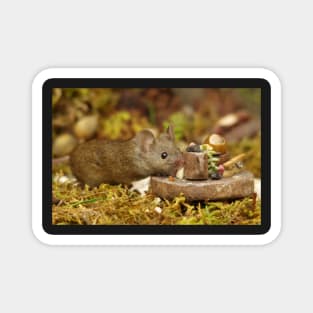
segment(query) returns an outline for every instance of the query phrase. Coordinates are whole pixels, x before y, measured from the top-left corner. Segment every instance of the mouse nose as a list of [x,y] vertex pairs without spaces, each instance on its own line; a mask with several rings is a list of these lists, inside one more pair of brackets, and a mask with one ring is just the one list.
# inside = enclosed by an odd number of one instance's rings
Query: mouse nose
[[182,167],[184,165],[184,161],[183,157],[179,158],[175,161],[175,167]]

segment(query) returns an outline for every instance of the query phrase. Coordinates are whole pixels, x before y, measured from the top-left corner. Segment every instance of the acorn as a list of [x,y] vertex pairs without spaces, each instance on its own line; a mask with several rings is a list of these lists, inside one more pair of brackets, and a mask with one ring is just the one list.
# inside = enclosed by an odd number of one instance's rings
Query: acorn
[[92,138],[95,134],[97,130],[98,126],[98,116],[96,115],[88,115],[90,116],[85,116],[80,119],[75,123],[74,128],[74,132],[77,138],[82,139],[88,139]]
[[226,153],[227,147],[225,138],[220,135],[216,134],[212,134],[212,135],[207,136],[204,141],[203,144],[206,144],[210,146],[214,151],[219,153],[222,154]]
[[77,142],[76,138],[72,135],[68,133],[64,133],[56,137],[53,143],[53,155],[57,157],[59,157],[67,155],[74,149],[77,144]]

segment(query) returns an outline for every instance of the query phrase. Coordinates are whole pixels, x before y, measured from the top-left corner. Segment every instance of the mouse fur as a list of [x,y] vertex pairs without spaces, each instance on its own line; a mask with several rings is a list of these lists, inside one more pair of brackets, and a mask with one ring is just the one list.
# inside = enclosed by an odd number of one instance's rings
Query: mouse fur
[[153,175],[174,176],[183,163],[183,159],[182,154],[175,144],[173,127],[170,125],[165,133],[162,133],[157,139],[151,131],[146,129],[139,132],[133,138],[126,141],[114,141],[99,139],[92,140],[78,145],[70,155],[70,164],[73,173],[79,181],[92,187],[98,186],[102,183],[117,184],[131,184],[131,182]]

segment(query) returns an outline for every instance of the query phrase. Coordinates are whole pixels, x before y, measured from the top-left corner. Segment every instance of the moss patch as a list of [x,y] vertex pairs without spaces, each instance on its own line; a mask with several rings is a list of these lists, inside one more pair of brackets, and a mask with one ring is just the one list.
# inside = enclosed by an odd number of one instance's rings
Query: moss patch
[[206,201],[187,203],[183,194],[170,201],[160,199],[149,193],[142,195],[122,185],[114,186],[106,184],[102,184],[97,188],[82,187],[77,184],[70,182],[60,182],[61,172],[55,176],[53,187],[53,192],[54,202],[52,212],[53,224],[60,225],[74,224],[85,225],[159,225],[233,225],[251,225],[260,224],[260,211],[261,213],[260,201],[255,201],[250,197],[234,201],[204,202]]

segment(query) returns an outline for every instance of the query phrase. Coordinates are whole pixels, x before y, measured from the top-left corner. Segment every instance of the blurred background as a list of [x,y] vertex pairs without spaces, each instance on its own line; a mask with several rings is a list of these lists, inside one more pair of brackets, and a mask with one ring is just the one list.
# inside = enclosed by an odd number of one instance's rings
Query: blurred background
[[247,153],[246,167],[253,172],[256,177],[260,177],[260,120],[261,90],[250,88],[158,88],[121,89],[99,88],[54,88],[52,101],[53,109],[53,157],[57,158],[68,155],[79,143],[95,138],[103,138],[113,140],[125,140],[133,137],[135,133],[145,128],[151,128],[156,134],[162,132],[169,123],[173,123],[178,146],[183,149],[191,142],[201,143],[205,137],[212,133],[219,133],[226,138],[231,154],[235,155],[243,152]]

